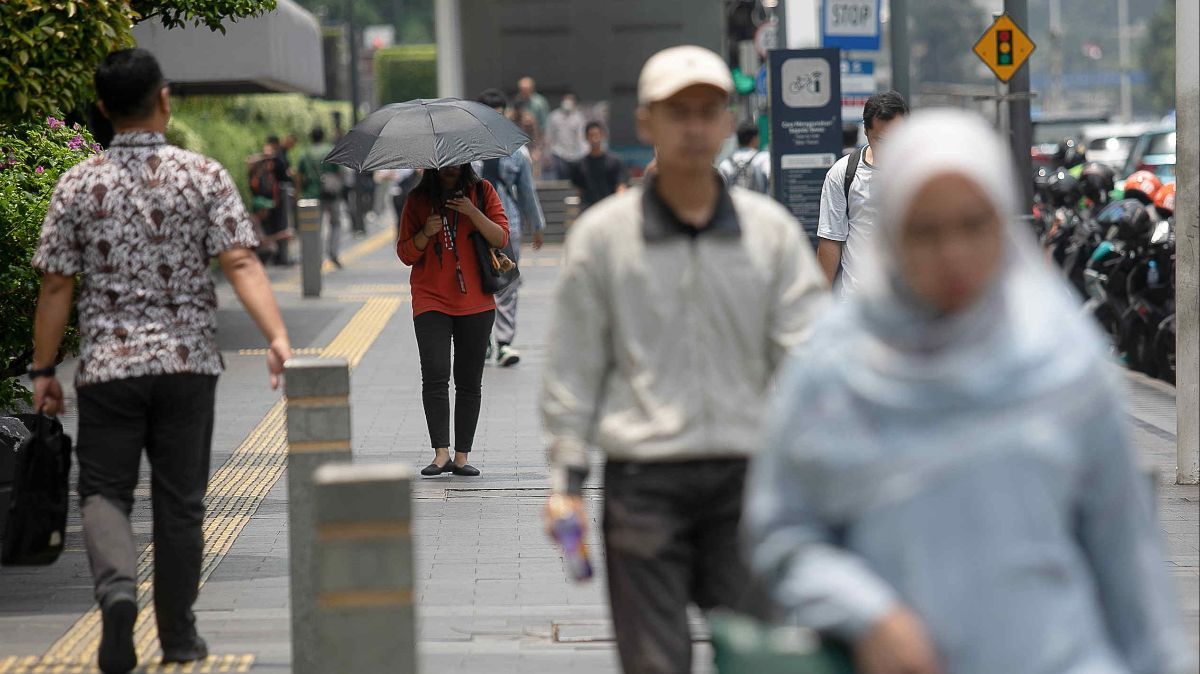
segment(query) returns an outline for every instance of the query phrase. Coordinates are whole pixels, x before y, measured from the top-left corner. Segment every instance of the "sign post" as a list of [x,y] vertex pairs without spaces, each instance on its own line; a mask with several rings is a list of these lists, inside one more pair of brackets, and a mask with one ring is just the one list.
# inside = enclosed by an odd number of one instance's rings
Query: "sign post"
[[840,53],[838,49],[773,50],[769,55],[771,102],[770,111],[772,171],[772,193],[800,222],[806,234],[815,242],[821,202],[821,191],[827,171],[842,152],[842,127],[840,77]]
[[876,51],[880,49],[881,22],[879,8],[880,0],[822,0],[822,45],[828,48],[836,47],[845,50]]

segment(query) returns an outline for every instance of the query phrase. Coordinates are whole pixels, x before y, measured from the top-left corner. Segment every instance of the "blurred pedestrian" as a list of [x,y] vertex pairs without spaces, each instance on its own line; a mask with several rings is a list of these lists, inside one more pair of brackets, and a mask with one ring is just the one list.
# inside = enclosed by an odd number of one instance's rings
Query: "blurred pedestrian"
[[565,500],[578,520],[586,521],[581,492],[589,467],[587,448],[595,444],[605,453],[603,521],[609,595],[621,663],[626,674],[679,674],[691,671],[692,649],[687,610],[691,602],[705,609],[745,603],[749,578],[736,546],[747,459],[755,450],[761,408],[777,366],[804,335],[825,294],[825,282],[795,220],[775,201],[749,191],[728,191],[712,165],[733,123],[729,106],[733,85],[729,69],[718,54],[691,45],[658,52],[643,67],[638,86],[638,128],[644,142],[658,146],[658,168],[643,185],[609,199],[583,214],[569,232],[556,298],[542,398],[543,421],[550,438],[552,501],[547,503],[548,528],[556,513],[550,504]]
[[397,236],[398,238],[402,228],[403,212],[408,196],[419,183],[423,173],[421,169],[396,169],[394,173],[394,178],[389,190],[396,219],[396,226]]
[[564,180],[570,178],[571,165],[579,161],[588,154],[589,148],[586,137],[587,118],[579,108],[576,96],[569,92],[564,95],[560,106],[549,115],[544,137],[545,150],[548,156],[544,178]]
[[[470,164],[427,171],[406,201],[396,253],[403,263],[412,267],[410,281],[416,336],[421,366],[423,405],[432,447],[435,453],[433,462],[420,472],[428,477],[448,472],[463,476],[477,476],[480,472],[466,461],[472,449],[481,403],[483,370],[496,310],[495,297],[482,289],[480,265],[469,235],[478,230],[493,248],[503,248],[508,242],[508,221],[496,190],[488,183],[480,180]],[[454,459],[450,459],[450,419],[449,382],[452,372],[455,386],[454,429]]]
[[573,165],[571,180],[580,193],[582,209],[586,209],[598,203],[609,196],[622,192],[626,189],[627,175],[623,162],[615,155],[607,151],[607,136],[603,126],[598,122],[589,122],[586,127],[586,137],[589,147],[589,152],[583,159]]
[[853,294],[858,284],[859,268],[876,225],[877,209],[871,197],[871,185],[876,169],[876,151],[882,147],[887,137],[909,112],[908,104],[898,92],[890,91],[870,96],[864,108],[864,122],[868,144],[839,159],[827,173],[822,191],[818,230],[817,256],[827,277],[838,292],[844,295]]
[[117,131],[109,150],[74,167],[61,178],[51,199],[33,265],[44,273],[35,319],[34,405],[51,416],[63,410],[63,395],[54,367],[71,308],[76,276],[82,279],[77,304],[81,355],[77,371],[79,492],[86,546],[102,621],[98,660],[102,673],[130,672],[138,665],[132,630],[138,614],[138,552],[129,520],[143,448],[150,462],[155,546],[153,598],[163,664],[205,660],[208,647],[197,631],[192,607],[198,596],[204,540],[203,530],[217,379],[223,361],[215,340],[217,299],[208,262],[215,256],[240,299],[269,342],[267,361],[273,389],[290,354],[288,337],[267,278],[251,250],[256,244],[252,224],[232,179],[220,163],[165,143],[171,104],[167,86],[155,57],[143,49],[128,49],[108,54],[93,77],[102,111]]
[[249,182],[252,197],[258,197],[255,203],[255,210],[263,213],[262,226],[271,253],[268,261],[279,266],[286,266],[291,264],[288,252],[288,240],[292,237],[286,206],[285,193],[293,179],[293,171],[283,154],[284,150],[278,136],[268,136],[260,158],[252,164]]
[[342,203],[343,183],[339,166],[325,161],[325,158],[333,148],[333,144],[326,140],[324,128],[316,127],[310,133],[311,145],[305,152],[299,163],[299,176],[301,181],[303,199],[319,199],[322,222],[328,221],[326,244],[328,259],[338,268],[342,267],[339,256],[342,227]]
[[1137,674],[1194,672],[1194,652],[1181,628],[1149,484],[1139,471],[1108,346],[1059,278],[1040,260],[1033,238],[1018,218],[1018,197],[1008,144],[981,118],[958,110],[919,112],[889,138],[875,187],[880,219],[855,295],[820,321],[782,379],[768,422],[767,444],[753,465],[745,529],[751,563],[786,614],[852,646],[861,674],[959,672],[978,674],[1097,672]]
[[728,185],[740,187],[764,194],[769,193],[770,181],[770,154],[760,150],[760,134],[758,125],[753,122],[747,122],[739,127],[737,131],[738,148],[720,164],[719,170]]
[[[531,233],[533,248],[538,251],[543,245],[545,221],[533,178],[533,165],[524,146],[509,156],[480,162],[480,176],[491,183],[498,193],[508,220],[509,242],[506,252],[514,262],[519,262],[523,234],[527,230]],[[516,365],[520,360],[520,354],[512,345],[516,337],[518,294],[521,283],[520,278],[495,296],[497,307],[493,336],[494,348],[489,349],[497,365],[504,367]],[[504,114],[508,102],[502,91],[491,89],[480,94],[479,102]]]
[[532,114],[539,134],[545,130],[550,112],[550,106],[548,101],[541,93],[537,92],[535,80],[527,75],[519,80],[517,94],[514,101],[514,107],[520,119],[521,113],[528,112]]

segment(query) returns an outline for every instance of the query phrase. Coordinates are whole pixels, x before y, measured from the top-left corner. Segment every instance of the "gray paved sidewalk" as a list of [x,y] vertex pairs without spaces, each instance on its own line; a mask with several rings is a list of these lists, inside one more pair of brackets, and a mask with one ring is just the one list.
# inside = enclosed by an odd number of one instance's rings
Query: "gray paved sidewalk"
[[[586,674],[617,671],[604,600],[603,560],[594,553],[599,578],[585,585],[568,583],[560,557],[541,532],[540,512],[547,485],[542,435],[536,407],[539,377],[544,358],[550,294],[557,271],[558,249],[549,248],[537,254],[526,252],[518,340],[523,362],[514,369],[489,368],[485,374],[483,407],[473,462],[484,474],[474,479],[446,476],[420,480],[415,486],[414,535],[416,550],[421,667],[423,672],[567,672]],[[398,461],[419,468],[431,460],[420,402],[419,368],[406,287],[407,272],[396,262],[388,244],[364,255],[346,255],[347,269],[327,274],[322,300],[302,300],[288,270],[271,270],[297,348],[320,349],[352,322],[368,298],[403,298],[352,374],[354,457],[359,462]],[[200,626],[216,654],[254,655],[253,672],[289,672],[286,480],[275,480],[256,502],[258,506],[202,587],[198,611]],[[74,504],[67,552],[55,566],[43,569],[0,569],[0,674],[18,671],[12,657],[41,655],[51,649],[92,605],[89,576]],[[1159,468],[1159,509],[1169,546],[1167,564],[1179,586],[1179,596],[1193,635],[1200,629],[1200,514],[1197,488],[1173,486],[1174,401],[1169,387],[1130,377],[1135,439],[1147,464]],[[262,355],[240,352],[262,344],[227,289],[222,289],[221,342],[229,368],[220,385],[213,468],[217,472],[259,425],[279,396],[268,390]],[[148,486],[143,476],[134,525],[141,545],[149,544]],[[594,538],[599,491],[588,489]],[[699,646],[696,671],[709,671],[707,646]]]

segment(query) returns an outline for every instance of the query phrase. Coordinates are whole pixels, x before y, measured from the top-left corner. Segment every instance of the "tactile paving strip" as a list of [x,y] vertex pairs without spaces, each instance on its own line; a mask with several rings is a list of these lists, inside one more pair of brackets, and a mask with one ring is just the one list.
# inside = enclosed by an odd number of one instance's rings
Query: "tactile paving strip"
[[[140,667],[132,671],[138,674],[208,674],[248,672],[256,659],[253,654],[243,655],[214,655],[203,661],[184,664],[175,664],[164,665],[156,663]],[[9,657],[0,659],[0,674],[98,674],[99,670],[93,662],[79,662],[55,661],[34,657]]]
[[[224,557],[285,469],[287,456],[286,409],[284,400],[275,403],[257,426],[210,479],[204,528],[205,543],[201,580],[202,586]],[[402,300],[393,297],[369,299],[330,344],[321,350],[321,357],[343,357],[352,368],[357,365],[400,305]],[[83,616],[40,658],[18,660],[23,671],[34,671],[28,667],[46,666],[45,672],[73,671],[61,667],[91,667],[101,637],[101,621],[98,609],[94,608]],[[157,650],[157,634],[153,616],[152,589],[154,545],[150,545],[140,554],[138,570],[138,600],[140,608],[134,638],[140,661],[148,662]],[[192,671],[182,669],[160,671]],[[10,673],[0,668],[0,674]]]

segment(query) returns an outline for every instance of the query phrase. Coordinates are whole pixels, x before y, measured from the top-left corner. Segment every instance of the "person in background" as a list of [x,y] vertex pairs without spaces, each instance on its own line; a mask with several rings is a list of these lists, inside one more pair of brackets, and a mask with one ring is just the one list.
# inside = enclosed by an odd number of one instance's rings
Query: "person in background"
[[728,185],[740,187],[764,194],[768,194],[770,187],[770,154],[759,150],[760,134],[758,125],[753,122],[746,122],[737,129],[738,148],[720,164],[719,170]]
[[[478,162],[480,176],[492,184],[498,193],[508,220],[509,244],[506,252],[511,259],[519,264],[521,243],[525,230],[531,233],[534,250],[542,248],[545,221],[533,178],[533,165],[524,146],[510,156]],[[505,367],[516,365],[520,359],[520,354],[512,345],[515,339],[517,328],[518,293],[521,282],[520,278],[495,296],[497,308],[493,335],[494,347],[491,351],[498,366]],[[478,101],[504,115],[508,100],[500,90],[490,89],[481,94]]]
[[525,76],[518,81],[517,92],[514,102],[514,108],[520,121],[522,113],[527,112],[531,113],[536,124],[536,129],[540,135],[545,129],[551,109],[548,101],[541,93],[537,92],[535,80],[531,77]]
[[1096,325],[1083,317],[1069,287],[1041,261],[1032,235],[1018,217],[1018,193],[1009,146],[981,116],[956,110],[919,111],[889,138],[875,185],[879,222],[867,257],[861,258],[859,291],[816,323],[811,340],[795,351],[766,417],[766,443],[752,465],[743,536],[753,569],[789,619],[850,644],[861,674],[985,674],[1095,672],[1130,674],[1181,674],[1195,671],[1195,652],[1181,626],[1151,493],[1131,443],[1119,376]]
[[554,110],[549,116],[544,136],[545,150],[548,156],[544,177],[551,179],[570,179],[571,165],[581,160],[588,154],[589,148],[586,136],[587,118],[579,108],[576,96],[568,91],[563,97],[560,107]]
[[579,523],[588,521],[580,493],[589,470],[588,447],[597,446],[605,453],[603,522],[609,596],[621,664],[625,674],[685,674],[691,670],[692,646],[687,607],[693,602],[705,609],[749,605],[749,577],[736,545],[748,457],[756,452],[762,406],[778,365],[805,333],[824,300],[826,284],[796,221],[775,200],[744,190],[728,190],[712,165],[732,126],[730,70],[720,56],[702,47],[682,46],[661,51],[646,62],[638,82],[638,129],[643,141],[658,147],[658,168],[643,185],[607,199],[584,213],[568,232],[554,311],[541,403],[544,426],[548,434],[552,493],[545,512],[549,530],[561,502]]
[[342,230],[342,202],[343,184],[340,169],[337,165],[324,161],[334,146],[326,138],[324,129],[316,126],[310,133],[311,145],[300,159],[298,172],[302,188],[301,193],[304,199],[319,199],[322,222],[328,221],[326,244],[328,259],[338,268],[343,268],[339,259],[340,241]]
[[397,235],[398,237],[402,227],[402,218],[404,206],[407,200],[408,196],[420,181],[424,172],[420,169],[398,169],[394,171],[393,180],[390,186],[389,191],[395,213]]
[[86,547],[101,619],[98,664],[104,674],[123,674],[138,666],[133,630],[139,613],[138,551],[130,519],[143,449],[149,461],[154,543],[153,605],[163,664],[202,662],[209,654],[193,613],[203,570],[205,499],[209,475],[217,380],[224,363],[215,339],[217,298],[209,262],[214,256],[242,303],[269,343],[267,362],[272,389],[277,387],[290,352],[288,335],[265,272],[252,251],[256,243],[252,225],[235,184],[219,162],[167,144],[165,134],[171,114],[169,89],[154,55],[139,48],[109,53],[93,76],[101,110],[116,130],[108,150],[69,169],[55,186],[32,265],[43,273],[35,320],[32,378],[34,408],[53,416],[63,411],[63,392],[54,370],[70,315],[77,278],[80,358],[75,377],[78,407],[78,491]]
[[871,198],[871,184],[876,171],[876,151],[881,148],[887,137],[909,112],[908,104],[898,92],[890,91],[869,97],[864,110],[864,122],[868,145],[838,160],[828,171],[823,185],[817,234],[818,240],[817,257],[829,280],[840,294],[849,295],[855,291],[860,273],[858,266],[874,230],[877,215],[876,207]]
[[[469,235],[478,231],[494,249],[508,245],[508,221],[496,190],[488,183],[480,180],[470,164],[424,171],[421,181],[406,200],[397,247],[398,259],[412,268],[410,279],[415,330],[421,368],[423,405],[435,460],[420,473],[431,477],[449,472],[462,476],[478,476],[480,471],[467,462],[473,444],[482,398],[482,378],[496,307],[494,296],[483,290],[480,263]],[[455,388],[454,425],[455,458],[451,458],[449,381],[453,373]]]
[[581,160],[572,166],[571,181],[580,191],[582,209],[586,209],[611,195],[623,192],[626,187],[627,177],[625,167],[618,157],[606,150],[607,137],[603,125],[597,122],[589,122],[586,127],[586,137],[589,147],[589,153]]

